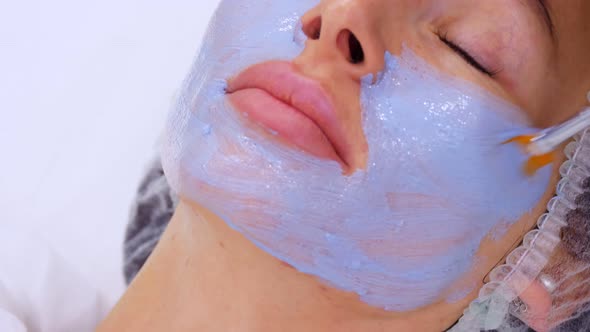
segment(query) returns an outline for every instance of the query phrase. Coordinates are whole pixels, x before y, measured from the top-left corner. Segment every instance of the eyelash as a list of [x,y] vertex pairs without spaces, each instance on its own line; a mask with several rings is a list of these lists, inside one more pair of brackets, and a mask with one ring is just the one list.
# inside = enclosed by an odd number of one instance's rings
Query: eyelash
[[439,39],[453,51],[464,59],[466,62],[479,71],[490,77],[494,77],[499,71],[493,71],[488,69],[477,61],[471,54],[453,42],[448,39],[446,34],[439,34]]

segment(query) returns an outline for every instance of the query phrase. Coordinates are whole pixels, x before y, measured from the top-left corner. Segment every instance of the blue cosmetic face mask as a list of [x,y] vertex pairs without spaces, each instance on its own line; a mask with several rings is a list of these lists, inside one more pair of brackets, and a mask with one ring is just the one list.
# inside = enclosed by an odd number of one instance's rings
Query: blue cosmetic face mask
[[524,176],[521,166],[527,157],[514,145],[502,145],[504,141],[517,135],[534,132],[516,108],[473,85],[441,73],[406,48],[399,57],[385,54],[386,67],[375,82],[369,76],[363,80],[361,91],[364,130],[369,148],[368,168],[345,177],[336,162],[319,159],[279,143],[272,135],[256,128],[233,110],[225,95],[226,80],[251,65],[269,60],[295,58],[303,49],[305,38],[299,24],[300,16],[318,3],[314,0],[265,1],[224,0],[221,4],[212,22],[201,52],[172,111],[164,136],[162,159],[167,178],[179,194],[208,208],[266,252],[339,289],[356,293],[366,303],[386,310],[403,311],[412,310],[443,300],[456,301],[474,289],[472,284],[456,285],[479,262],[476,253],[482,240],[501,237],[506,229],[537,204],[549,185],[550,169],[546,167],[532,177]]

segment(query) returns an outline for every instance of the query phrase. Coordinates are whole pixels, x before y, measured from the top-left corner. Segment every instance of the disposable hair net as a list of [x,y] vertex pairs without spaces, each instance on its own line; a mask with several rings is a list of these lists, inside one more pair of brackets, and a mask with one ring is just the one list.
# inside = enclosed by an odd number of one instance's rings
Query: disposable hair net
[[[479,297],[466,309],[462,318],[450,331],[454,332],[463,331],[544,331],[567,332],[590,331],[590,127],[574,139],[565,149],[567,160],[560,168],[562,179],[557,185],[556,196],[549,201],[547,212],[538,219],[537,228],[527,233],[521,245],[507,256],[505,263],[495,268],[489,275],[489,282],[480,290]],[[530,291],[540,288],[544,290],[544,296],[533,298]],[[529,302],[535,305],[527,306],[527,295]]]

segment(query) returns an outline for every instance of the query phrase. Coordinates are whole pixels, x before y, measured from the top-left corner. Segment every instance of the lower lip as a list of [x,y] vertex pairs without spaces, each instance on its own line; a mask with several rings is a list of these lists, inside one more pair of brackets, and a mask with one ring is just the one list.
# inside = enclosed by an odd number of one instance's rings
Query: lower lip
[[329,140],[317,124],[298,110],[274,97],[264,90],[255,88],[251,88],[236,91],[228,95],[229,102],[240,112],[245,114],[251,120],[272,131],[276,132],[278,136],[298,147],[308,153],[320,158],[340,161],[340,160]]

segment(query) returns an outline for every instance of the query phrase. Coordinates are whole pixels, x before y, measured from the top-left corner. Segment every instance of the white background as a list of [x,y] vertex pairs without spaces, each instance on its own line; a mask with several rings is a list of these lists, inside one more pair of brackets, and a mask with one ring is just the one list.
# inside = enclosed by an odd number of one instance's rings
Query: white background
[[208,21],[219,0],[123,0],[80,1],[68,0],[42,1],[4,1],[0,5],[0,223],[18,224],[35,231],[50,242],[61,255],[77,266],[80,272],[103,293],[108,304],[112,305],[124,290],[122,274],[122,242],[130,204],[145,165],[155,154],[154,148],[174,93],[191,65]]

